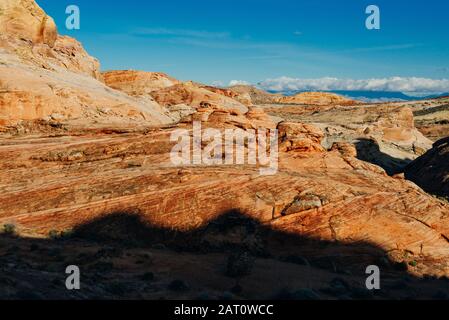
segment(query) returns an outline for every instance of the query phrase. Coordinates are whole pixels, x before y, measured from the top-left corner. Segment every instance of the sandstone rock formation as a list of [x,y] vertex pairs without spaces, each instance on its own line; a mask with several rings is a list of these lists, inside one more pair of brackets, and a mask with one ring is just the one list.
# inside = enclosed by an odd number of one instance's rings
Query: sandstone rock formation
[[321,128],[325,135],[323,142],[325,148],[330,149],[334,143],[347,142],[355,146],[360,159],[377,164],[386,169],[389,174],[400,172],[409,162],[421,155],[431,148],[432,142],[415,128],[412,109],[406,106],[390,105],[381,105],[351,106],[292,106],[266,106],[265,111],[271,115],[290,121],[301,121],[311,123]]
[[[343,251],[337,246],[328,248],[325,255],[334,257],[335,262],[349,269],[361,267],[359,258],[352,266],[350,260],[362,253],[367,264],[383,256],[373,246],[388,254],[388,260],[399,262],[416,261],[418,266],[409,271],[418,274],[447,275],[449,271],[448,216],[449,206],[428,195],[408,181],[389,177],[376,166],[361,161],[349,155],[343,156],[340,151],[315,150],[321,135],[318,129],[300,124],[284,124],[279,125],[280,131],[286,133],[289,146],[280,152],[279,172],[271,176],[260,175],[257,166],[246,165],[208,166],[173,166],[170,161],[170,153],[174,144],[170,139],[171,129],[154,130],[148,134],[64,136],[56,138],[0,139],[1,196],[0,225],[14,223],[21,234],[46,235],[52,230],[64,231],[112,213],[123,212],[136,213],[150,225],[180,232],[190,232],[206,226],[229,211],[235,210],[260,224],[276,233],[334,243],[360,243]],[[251,250],[261,250],[275,257],[294,255],[303,255],[315,260],[325,253],[316,250],[316,243],[298,246],[295,241],[284,243],[272,234],[267,236],[272,240],[263,242],[221,238],[220,242],[210,239],[211,246],[221,246],[232,240]],[[308,145],[302,142],[310,140]]]
[[206,102],[202,102],[199,108],[194,112],[183,118],[181,122],[189,124],[194,121],[198,121],[209,127],[220,128],[233,127],[243,129],[276,129],[277,125],[270,116],[267,115],[262,109],[255,107],[249,107],[249,111],[247,113],[243,113],[238,109],[234,109],[224,108],[218,105],[211,104]]
[[0,35],[9,35],[18,38],[30,41],[37,44],[45,44],[51,47],[53,47],[57,39],[57,29],[53,19],[46,14],[33,0],[3,0],[0,4]]
[[449,201],[449,136],[436,142],[433,146],[433,148],[410,164],[405,169],[405,177],[410,180],[413,181],[425,190],[430,193],[444,197],[446,197]]
[[233,86],[229,88],[231,90],[240,94],[245,95],[249,95],[253,104],[266,104],[275,103],[278,99],[282,97],[282,95],[276,94],[271,94],[262,90],[252,86],[242,85],[236,85],[238,86]]
[[319,92],[304,92],[293,96],[282,97],[276,100],[277,103],[288,104],[293,104],[316,105],[320,106],[333,105],[352,105],[357,104],[357,102],[339,95],[331,93]]
[[324,137],[324,133],[319,129],[309,124],[283,122],[278,125],[280,144],[280,150],[288,152],[293,150],[301,152],[323,152],[326,150],[322,147],[321,143]]
[[193,107],[198,108],[202,102],[205,102],[219,105],[224,108],[237,110],[242,113],[246,113],[249,109],[247,107],[238,101],[221,94],[216,93],[200,87],[191,82],[187,82],[185,83],[177,84],[151,93],[151,96],[162,106],[169,107],[181,104],[186,104]]
[[152,92],[167,88],[180,83],[181,82],[163,73],[155,72],[146,72],[130,70],[124,71],[111,71],[103,73],[104,78],[107,85],[114,89],[122,91],[134,97],[145,96],[151,95]]
[[[62,122],[85,126],[93,126],[132,122],[144,122],[149,125],[166,124],[173,122],[168,111],[161,107],[153,100],[141,101],[106,87],[102,82],[102,77],[99,70],[99,62],[86,53],[79,42],[66,36],[58,36],[51,19],[32,1],[15,1],[9,0],[1,3],[0,28],[2,32],[0,36],[0,124],[4,131],[11,127],[35,121]],[[40,37],[35,35],[39,30],[39,26],[43,27]]]
[[211,86],[201,85],[200,86],[200,87],[205,89],[225,96],[236,100],[247,106],[251,106],[253,104],[252,101],[250,94],[245,92],[241,93],[238,92],[231,89],[219,88]]
[[[365,293],[366,265],[382,265],[385,276],[382,281],[393,289],[381,292],[380,297],[397,297],[395,280],[407,277],[404,299],[415,293],[421,297],[433,297],[430,282],[447,291],[447,283],[438,277],[449,277],[449,204],[428,194],[411,182],[398,175],[391,177],[379,166],[360,159],[379,164],[391,173],[430,148],[430,142],[415,128],[412,109],[396,105],[342,106],[344,101],[327,96],[305,95],[308,105],[246,106],[240,97],[250,94],[252,103],[275,101],[273,96],[253,89],[227,91],[190,82],[182,83],[163,74],[123,71],[105,73],[104,85],[97,64],[74,39],[58,36],[51,42],[51,23],[32,1],[3,0],[1,7],[21,19],[11,22],[0,15],[2,32],[0,47],[0,264],[2,268],[0,298],[26,297],[22,290],[33,288],[40,298],[85,297],[126,298],[194,298],[202,290],[210,291],[215,299],[232,285],[222,262],[237,260],[229,257],[248,257],[253,263],[238,282],[245,290],[234,289],[235,298],[273,298],[284,286],[309,284],[325,298],[360,298],[360,290]],[[218,154],[222,164],[189,163],[175,164],[172,159],[175,143],[172,134],[181,128],[191,142],[194,137],[192,121],[200,121],[203,129],[278,129],[279,149],[277,171],[270,175],[261,174],[264,163],[225,163],[227,149]],[[448,139],[436,143],[433,149],[407,167],[405,176],[428,188],[437,182],[439,191],[447,194]],[[55,280],[56,270],[63,270],[68,263],[82,266],[87,291],[70,292]],[[42,37],[35,37],[35,21],[45,21]],[[29,121],[35,124],[33,133],[22,130]],[[250,143],[244,140],[239,146],[249,153]],[[189,279],[192,288],[181,280],[173,279],[172,275]],[[257,151],[273,151],[268,145],[261,145]],[[436,278],[422,283],[417,280],[423,276]],[[207,141],[201,141],[202,153],[207,148]],[[50,287],[40,286],[51,277]],[[266,113],[284,119],[280,123]],[[239,270],[231,275],[240,277]]]
[[430,102],[424,104],[424,106],[414,106],[413,110],[415,122],[416,127],[427,137],[434,141],[436,141],[449,136],[449,98],[442,98],[440,99],[436,99]]

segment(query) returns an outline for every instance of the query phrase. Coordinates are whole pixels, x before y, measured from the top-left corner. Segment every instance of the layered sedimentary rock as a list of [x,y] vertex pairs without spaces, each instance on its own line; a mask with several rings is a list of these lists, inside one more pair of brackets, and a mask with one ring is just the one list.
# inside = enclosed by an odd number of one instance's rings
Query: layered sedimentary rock
[[212,86],[201,85],[199,86],[205,89],[225,96],[236,100],[247,106],[251,106],[253,104],[252,101],[250,94],[245,92],[238,92],[234,90],[230,89],[214,87]]
[[245,95],[249,95],[253,104],[266,104],[275,103],[278,99],[282,97],[282,95],[278,94],[271,94],[260,89],[256,88],[252,86],[242,85],[236,85],[238,86],[233,86],[229,88],[231,90],[240,94]]
[[437,141],[434,145],[432,149],[408,165],[405,169],[405,177],[410,180],[413,181],[425,190],[429,192],[447,198],[449,201],[449,137]]
[[51,47],[53,47],[57,38],[57,29],[53,19],[46,14],[33,0],[3,0],[0,4],[0,35],[10,35],[14,37],[30,41],[37,44],[45,44]]
[[200,107],[201,103],[205,102],[219,105],[224,108],[238,110],[239,112],[246,113],[249,108],[238,101],[221,94],[216,93],[200,87],[191,82],[180,83],[151,93],[151,96],[162,106],[169,107],[181,104],[186,104],[196,108]]
[[1,3],[0,28],[2,32],[0,38],[0,123],[3,129],[34,121],[61,122],[71,123],[83,126],[95,126],[103,124],[142,122],[152,125],[167,124],[173,122],[169,112],[152,100],[142,101],[106,87],[103,83],[98,61],[87,54],[79,42],[69,37],[58,35],[51,19],[32,1],[7,1]]
[[151,95],[152,92],[167,88],[180,83],[180,81],[163,73],[155,72],[148,72],[129,70],[124,70],[122,71],[110,71],[103,74],[106,84],[112,88],[122,91],[132,96],[138,97]]
[[449,98],[442,98],[440,99],[436,99],[424,102],[422,105],[418,105],[413,107],[414,118],[416,127],[427,137],[432,140],[436,141],[449,136]]
[[[280,235],[340,243],[360,243],[355,248],[342,251],[337,246],[326,254],[340,256],[349,269],[351,257],[356,257],[354,250],[368,254],[367,262],[379,255],[376,250],[384,251],[393,262],[416,261],[418,266],[410,271],[419,274],[449,274],[448,212],[449,206],[428,195],[411,183],[404,180],[389,177],[378,167],[361,161],[348,154],[344,155],[338,150],[328,152],[319,149],[320,131],[312,126],[281,123],[278,127],[283,142],[289,141],[287,148],[281,148],[278,174],[267,176],[261,175],[257,166],[248,165],[196,166],[174,166],[169,159],[174,143],[170,139],[171,130],[155,130],[148,134],[81,136],[63,136],[58,138],[8,139],[0,141],[1,191],[0,225],[12,223],[24,234],[46,236],[50,230],[64,231],[114,213],[136,213],[151,226],[183,233],[198,230],[231,211],[237,212],[263,226]],[[213,247],[232,241],[238,241],[254,250],[258,247],[275,256],[296,254],[314,256],[314,244],[299,246],[293,243],[280,245],[275,235],[270,233],[273,241],[254,243],[229,238],[216,243],[211,239]]]
[[410,162],[431,148],[432,142],[421,133],[414,125],[412,109],[406,106],[388,105],[344,106],[285,106],[273,105],[265,107],[265,111],[271,115],[290,121],[302,121],[314,124],[322,129],[325,134],[323,145],[329,149],[336,142],[348,142],[355,146],[360,159],[380,165],[391,174],[399,172]]
[[302,152],[324,152],[325,150],[321,144],[324,134],[320,129],[308,124],[283,122],[278,125],[280,144],[280,149],[283,151],[293,151],[291,150]]
[[292,96],[283,97],[276,100],[277,103],[288,104],[293,104],[316,105],[320,106],[333,105],[353,105],[357,103],[357,102],[351,99],[348,99],[342,96],[335,94],[331,93],[319,92],[305,92]]
[[[8,296],[17,282],[29,281],[26,287],[49,292],[39,281],[53,271],[43,265],[42,257],[64,260],[52,270],[63,270],[67,263],[79,263],[91,276],[85,284],[93,298],[107,294],[140,297],[145,293],[154,298],[165,287],[172,289],[169,298],[187,297],[172,292],[187,287],[178,281],[167,282],[167,274],[187,277],[201,289],[230,288],[230,281],[214,275],[230,254],[243,253],[229,259],[231,267],[246,257],[256,256],[255,274],[238,282],[248,285],[242,295],[253,298],[269,298],[282,280],[288,284],[312,280],[318,287],[338,274],[364,286],[366,265],[381,265],[387,276],[449,276],[449,206],[398,175],[391,177],[380,167],[357,158],[364,158],[393,170],[406,159],[424,153],[430,143],[414,128],[412,109],[393,105],[344,107],[331,105],[311,105],[247,107],[230,92],[179,82],[164,75],[125,71],[106,73],[107,86],[102,83],[98,67],[74,39],[58,37],[53,44],[50,36],[33,38],[33,23],[23,25],[27,28],[1,24],[9,33],[1,38],[0,65],[0,124],[6,127],[26,121],[43,120],[51,124],[46,130],[15,136],[9,131],[0,135],[0,224],[2,231],[15,229],[16,237],[0,237],[1,282],[6,284],[0,296]],[[173,162],[173,148],[177,143],[172,135],[182,129],[190,148],[196,140],[192,121],[200,121],[203,129],[238,130],[278,129],[279,153],[274,158],[277,171],[265,176],[261,170],[267,164],[234,161],[226,162],[228,154],[222,149],[213,166],[202,161],[179,164]],[[418,177],[432,176],[421,184],[439,183],[443,192],[447,187],[447,140],[436,143],[434,149],[408,167]],[[97,284],[100,271],[105,282],[119,278],[138,286],[129,291],[112,282],[110,290]],[[131,280],[129,275],[149,268],[156,271],[156,285],[147,282],[154,277],[148,273]],[[108,242],[102,252],[86,252],[96,248],[92,239]],[[35,12],[31,2],[22,1],[18,12]],[[47,240],[61,235],[74,234],[66,243]],[[58,245],[70,247],[70,254],[54,253]],[[154,261],[141,256],[158,247]],[[84,130],[101,123],[109,125],[105,130]],[[243,141],[239,146],[249,155],[250,141]],[[256,149],[273,154],[268,143]],[[126,255],[115,259],[121,247],[126,247]],[[279,123],[269,116],[265,111],[284,119]],[[201,140],[200,145],[204,153],[209,141]],[[108,258],[106,263],[97,260],[98,256]],[[175,118],[182,121],[166,127]],[[18,0],[1,3],[19,5]],[[257,92],[250,99],[257,104]],[[133,130],[121,131],[123,124]],[[64,126],[69,121],[80,126]],[[352,276],[361,274],[362,282]],[[16,261],[23,253],[25,261]]]

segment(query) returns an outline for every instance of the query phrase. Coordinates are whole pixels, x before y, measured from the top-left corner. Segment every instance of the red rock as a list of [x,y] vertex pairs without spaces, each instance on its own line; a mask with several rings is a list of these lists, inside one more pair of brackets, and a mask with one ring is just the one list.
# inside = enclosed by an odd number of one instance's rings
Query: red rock
[[304,92],[290,97],[282,97],[277,100],[278,103],[289,104],[320,105],[318,106],[335,105],[353,105],[358,103],[353,100],[345,98],[339,95],[331,93],[319,92]]

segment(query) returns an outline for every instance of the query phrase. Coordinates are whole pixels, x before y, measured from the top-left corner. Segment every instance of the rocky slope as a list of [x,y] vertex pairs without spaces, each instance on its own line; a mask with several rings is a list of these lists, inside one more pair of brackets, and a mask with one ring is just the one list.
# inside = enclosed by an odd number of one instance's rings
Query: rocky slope
[[243,113],[248,112],[248,107],[238,101],[228,97],[222,94],[213,92],[199,86],[191,82],[186,82],[152,92],[152,96],[161,106],[170,107],[182,104],[186,104],[196,108],[200,107],[203,102],[217,104],[225,108],[232,110],[236,110]]
[[171,77],[163,73],[153,72],[146,72],[130,70],[126,70],[122,71],[111,71],[103,73],[106,84],[112,88],[122,91],[132,96],[151,96],[152,92],[164,89],[180,83],[182,83],[176,79]]
[[325,137],[323,144],[328,150],[335,143],[345,142],[354,145],[357,151],[357,158],[382,166],[390,174],[401,172],[406,165],[431,148],[432,142],[428,139],[415,127],[412,110],[409,106],[404,106],[381,104],[383,105],[349,106],[306,106],[296,105],[292,106],[276,105],[267,105],[263,107],[270,115],[290,121],[301,121],[315,124],[323,130]]
[[278,99],[282,97],[282,95],[276,94],[271,94],[262,90],[256,88],[252,86],[242,85],[236,85],[238,86],[233,86],[228,89],[230,89],[235,92],[242,94],[249,95],[251,99],[251,101],[255,104],[266,104],[275,103]]
[[436,142],[431,150],[408,165],[405,169],[405,174],[406,178],[414,182],[430,193],[444,197],[449,200],[449,136]]
[[152,100],[143,102],[114,90],[110,89],[103,84],[98,61],[88,55],[76,40],[58,35],[54,23],[33,1],[8,0],[1,3],[0,28],[3,31],[0,36],[0,126],[5,130],[35,121],[63,121],[85,126],[130,122],[144,122],[156,125],[166,124],[174,121],[169,116],[169,112]]
[[210,86],[204,85],[200,85],[200,88],[201,87],[208,90],[225,96],[236,100],[247,106],[253,105],[252,99],[250,94],[245,92],[238,92],[234,90],[231,89],[221,88]]
[[422,104],[413,106],[413,109],[416,127],[425,135],[433,141],[437,141],[441,139],[449,136],[449,98],[442,98],[438,99],[426,101]]
[[339,95],[331,93],[319,92],[305,92],[292,96],[282,97],[276,100],[277,103],[288,104],[316,105],[318,106],[337,105],[353,105],[357,104],[357,102]]
[[5,35],[10,35],[16,38],[25,39],[37,44],[47,44],[50,48],[54,46],[57,39],[57,33],[56,26],[52,18],[47,15],[34,1],[28,0],[23,1],[19,0],[3,0],[0,4],[0,34]]
[[[356,106],[247,106],[230,92],[189,82],[183,83],[162,74],[121,71],[105,73],[105,86],[96,65],[73,39],[57,37],[54,43],[29,36],[32,19],[26,16],[18,21],[24,28],[11,27],[3,21],[3,29],[15,31],[3,36],[0,57],[0,120],[4,130],[0,134],[0,298],[79,298],[241,298],[260,299],[281,297],[334,299],[431,298],[448,296],[447,281],[449,274],[449,206],[400,176],[390,177],[381,167],[359,159],[364,153],[388,169],[397,168],[398,160],[424,153],[429,142],[415,129],[411,108],[390,105]],[[171,154],[176,143],[171,137],[181,129],[193,140],[192,121],[201,121],[202,133],[213,127],[222,134],[227,129],[278,129],[278,170],[271,175],[261,175],[261,163],[195,164],[173,165]],[[83,290],[69,293],[64,286],[64,266],[79,265],[84,276]],[[382,290],[375,293],[365,290],[366,266],[377,264],[382,272]],[[30,0],[4,2],[20,7],[15,11],[21,14],[38,10]],[[217,161],[229,157],[229,141],[224,141],[222,149],[213,151]],[[248,140],[237,143],[246,157],[252,150]],[[203,155],[211,156],[207,141],[200,141]],[[18,129],[35,120],[33,132]],[[440,154],[446,147],[442,145],[431,155]],[[273,151],[267,143],[263,148]]]

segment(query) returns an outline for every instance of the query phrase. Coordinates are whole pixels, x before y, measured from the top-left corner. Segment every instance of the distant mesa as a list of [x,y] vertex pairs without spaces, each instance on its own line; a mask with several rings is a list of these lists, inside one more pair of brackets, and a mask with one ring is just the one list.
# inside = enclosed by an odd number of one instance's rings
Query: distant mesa
[[279,98],[283,97],[282,95],[278,94],[272,94],[265,91],[257,88],[253,86],[243,85],[235,85],[237,86],[232,86],[228,88],[233,91],[243,95],[243,94],[248,95],[251,99],[252,103],[257,104],[268,104],[275,103]]
[[333,105],[354,105],[358,103],[355,100],[349,99],[339,95],[333,93],[321,92],[303,92],[293,96],[283,97],[278,99],[277,103],[288,104],[297,104],[316,105],[320,106]]

